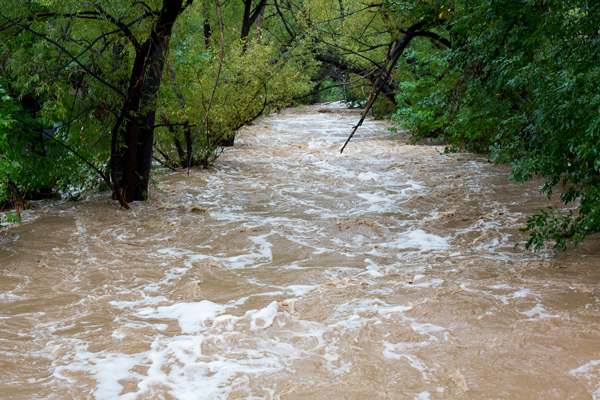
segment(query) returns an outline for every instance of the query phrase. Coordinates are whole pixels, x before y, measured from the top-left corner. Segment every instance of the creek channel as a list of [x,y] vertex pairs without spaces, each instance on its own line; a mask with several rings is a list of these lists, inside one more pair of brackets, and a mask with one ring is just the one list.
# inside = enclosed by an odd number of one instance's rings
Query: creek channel
[[519,230],[528,215],[552,203],[538,192],[542,182],[515,183],[507,181],[508,167],[487,163],[485,157],[468,154],[444,154],[441,145],[409,145],[407,135],[389,133],[387,121],[367,120],[342,155],[338,152],[360,113],[336,103],[284,110],[242,129],[234,146],[210,169],[163,173],[146,203],[134,203],[130,211],[121,211],[107,194],[91,194],[78,203],[52,202],[25,213],[23,224],[0,230],[0,399],[600,399],[600,239],[593,237],[575,251],[534,253],[514,244],[527,240]]

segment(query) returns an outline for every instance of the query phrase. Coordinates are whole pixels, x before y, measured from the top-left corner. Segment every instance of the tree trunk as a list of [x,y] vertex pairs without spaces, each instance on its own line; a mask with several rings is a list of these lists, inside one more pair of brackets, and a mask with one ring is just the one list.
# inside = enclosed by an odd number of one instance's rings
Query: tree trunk
[[[189,167],[192,167],[194,162],[192,155],[193,143],[191,128],[186,116],[186,118],[183,122],[184,132],[184,136],[186,144],[186,155],[182,155],[183,149],[179,140],[176,135],[176,130],[170,129],[173,134],[176,141],[175,143],[181,162],[182,168],[188,168],[188,159],[190,164]],[[186,112],[186,103],[180,85],[178,84],[175,72],[171,66],[167,64],[170,74],[170,78],[172,79],[176,97],[182,111]]]
[[203,25],[203,32],[205,48],[208,50],[210,46],[211,30],[210,22],[208,20],[208,16],[206,12],[205,14],[205,21]]
[[128,96],[123,107],[123,120],[118,122],[113,137],[111,152],[111,174],[116,191],[121,188],[124,201],[129,202],[136,200],[146,200],[148,196],[148,189],[152,159],[154,131],[156,112],[156,102],[166,58],[168,54],[173,25],[182,10],[183,0],[163,0],[163,8],[156,24],[151,31],[150,36],[137,51],[136,57],[133,65]]
[[[184,132],[186,144],[187,155],[186,167],[193,167],[194,165],[194,160],[192,152],[193,152],[193,141],[191,128],[188,121],[186,121],[185,124],[184,128]],[[189,160],[189,165],[187,165],[188,163]]]
[[253,12],[252,9],[252,0],[244,0],[244,11],[242,25],[241,34],[241,38],[243,39],[247,38],[250,32],[251,27],[253,26],[257,19],[262,13],[267,3],[267,0],[260,0]]
[[154,137],[154,129],[156,114],[156,104],[166,57],[168,53],[169,36],[162,38],[160,44],[154,51],[152,55],[143,85],[143,94],[141,100],[141,109],[138,121],[138,130],[137,153],[134,180],[134,193],[133,195],[135,200],[145,200],[148,196],[148,189],[151,166],[152,161]]

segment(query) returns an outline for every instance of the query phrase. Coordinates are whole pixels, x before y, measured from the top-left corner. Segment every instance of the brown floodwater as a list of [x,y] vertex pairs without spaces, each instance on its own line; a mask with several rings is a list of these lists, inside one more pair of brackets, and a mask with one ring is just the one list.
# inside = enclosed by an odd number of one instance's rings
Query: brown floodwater
[[600,399],[600,256],[600,238],[593,237],[575,251],[557,254],[550,250],[534,253],[514,244],[526,242],[526,234],[519,232],[527,215],[553,203],[539,193],[541,182],[516,183],[507,181],[508,167],[487,163],[485,157],[468,154],[443,154],[441,145],[408,145],[406,135],[389,133],[387,122],[368,120],[341,156],[338,151],[360,113],[332,104],[284,110],[243,129],[235,143],[212,169],[171,172],[161,174],[148,202],[132,204],[131,211],[122,211],[106,194],[90,194],[78,203],[54,202],[25,213],[23,224],[0,230],[0,399],[580,399]]

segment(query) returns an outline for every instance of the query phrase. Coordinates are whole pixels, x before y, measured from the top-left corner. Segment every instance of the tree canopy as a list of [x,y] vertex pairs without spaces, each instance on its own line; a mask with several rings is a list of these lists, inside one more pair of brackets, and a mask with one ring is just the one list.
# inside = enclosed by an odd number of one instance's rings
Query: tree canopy
[[439,20],[454,45],[451,49],[441,49],[431,44],[416,46],[406,54],[400,85],[403,91],[398,97],[402,105],[394,116],[400,126],[413,132],[415,140],[427,136],[441,137],[455,149],[489,153],[491,162],[511,164],[510,178],[522,182],[538,177],[546,180],[542,192],[550,196],[556,191],[565,204],[576,202],[578,212],[565,214],[558,209],[544,210],[528,219],[526,228],[531,233],[527,245],[539,249],[550,239],[554,239],[556,248],[565,249],[568,238],[579,244],[587,235],[600,230],[600,146],[600,90],[598,86],[600,67],[600,13],[592,1],[543,1],[525,0],[520,2],[502,1],[467,1],[447,2],[440,9]]
[[600,13],[591,1],[526,0],[378,1],[340,0],[183,0],[117,1],[107,0],[7,0],[0,14],[0,200],[23,205],[24,201],[58,194],[75,199],[82,189],[109,190],[126,209],[130,201],[147,199],[153,168],[185,168],[210,165],[226,146],[232,145],[237,129],[261,115],[289,105],[325,99],[343,99],[347,104],[383,115],[391,113],[397,126],[410,131],[415,141],[432,135],[446,142],[448,151],[462,150],[489,153],[491,162],[511,164],[510,178],[522,182],[538,176],[546,180],[542,191],[550,196],[556,193],[565,204],[576,203],[577,211],[566,214],[557,209],[544,210],[528,219],[529,243],[536,249],[553,239],[556,248],[565,249],[569,238],[576,244],[600,229],[599,87]]

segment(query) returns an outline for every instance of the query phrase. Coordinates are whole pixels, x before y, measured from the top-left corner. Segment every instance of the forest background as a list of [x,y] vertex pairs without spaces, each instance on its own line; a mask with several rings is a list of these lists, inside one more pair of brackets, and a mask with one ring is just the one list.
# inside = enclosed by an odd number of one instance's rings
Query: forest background
[[526,246],[538,249],[548,245],[563,250],[600,230],[600,11],[594,1],[524,0],[381,1],[375,0],[5,0],[0,11],[0,204],[14,206],[17,213],[8,215],[8,222],[19,222],[19,211],[29,206],[26,201],[60,197],[76,201],[83,190],[108,191],[127,209],[130,201],[147,199],[157,169],[209,167],[234,139],[237,130],[258,117],[291,105],[337,100],[380,117],[391,114],[397,129],[410,131],[414,143],[434,136],[447,146],[445,151],[470,151],[488,154],[490,162],[511,164],[510,179],[522,182],[539,177],[545,182],[541,192],[575,206],[567,213],[552,207],[529,217],[523,230],[530,233]]

